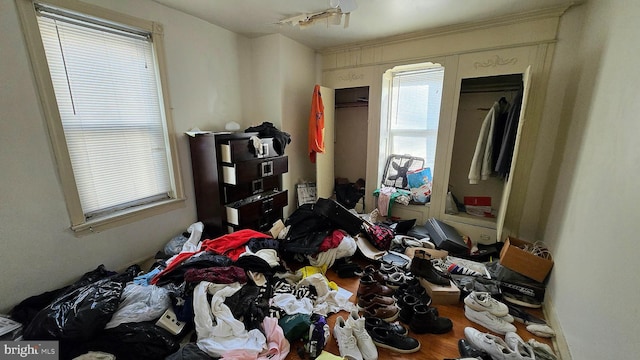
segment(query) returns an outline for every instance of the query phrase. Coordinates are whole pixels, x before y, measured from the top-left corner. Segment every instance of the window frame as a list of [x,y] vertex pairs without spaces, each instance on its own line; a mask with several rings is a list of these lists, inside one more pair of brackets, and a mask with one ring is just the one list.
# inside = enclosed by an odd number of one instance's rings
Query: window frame
[[[96,232],[146,218],[185,206],[185,199],[173,120],[171,114],[163,39],[163,26],[159,23],[123,14],[107,9],[73,0],[15,0],[20,18],[43,113],[47,126],[56,163],[59,178],[71,224],[70,228],[77,234]],[[87,220],[81,205],[60,115],[36,15],[35,2],[65,9],[85,15],[100,18],[151,33],[156,64],[163,121],[166,131],[166,144],[169,149],[168,153],[169,169],[172,190],[168,199],[117,211]]]
[[[438,129],[392,129],[390,124],[392,116],[391,111],[393,108],[393,80],[396,75],[423,71],[433,69],[440,69],[444,72],[445,67],[442,63],[436,62],[423,62],[419,63],[395,66],[383,72],[381,115],[380,128],[378,166],[378,183],[383,183],[384,171],[388,157],[394,154],[392,150],[394,138],[400,136],[406,136],[426,139],[428,136],[432,136],[436,142],[433,166],[431,166],[432,176],[435,172],[436,164],[438,160],[437,153],[439,132],[442,125],[441,121],[442,111],[442,97],[440,105],[441,107],[438,117]],[[444,79],[443,77],[442,91],[444,91]]]

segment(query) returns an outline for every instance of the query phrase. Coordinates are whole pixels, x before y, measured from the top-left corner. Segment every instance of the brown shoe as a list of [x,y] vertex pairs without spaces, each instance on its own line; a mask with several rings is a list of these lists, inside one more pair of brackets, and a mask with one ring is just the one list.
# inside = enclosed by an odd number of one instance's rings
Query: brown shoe
[[361,296],[358,298],[358,302],[357,304],[360,310],[361,310],[370,306],[373,304],[386,305],[395,305],[396,302],[394,298],[386,296],[382,296],[374,293],[370,293]]
[[388,305],[372,304],[372,305],[364,309],[364,317],[374,317],[379,318],[385,321],[390,322],[394,321],[398,318],[399,312],[399,308],[394,305]]
[[377,269],[372,265],[367,265],[364,269],[364,274],[367,275],[371,275],[373,278],[375,280],[382,284],[386,284],[387,279],[387,275],[384,274]]
[[357,291],[357,296],[360,297],[367,294],[375,294],[383,296],[390,296],[394,294],[394,290],[386,286],[381,284],[375,280],[373,278],[371,275],[364,275],[360,280],[360,284]]

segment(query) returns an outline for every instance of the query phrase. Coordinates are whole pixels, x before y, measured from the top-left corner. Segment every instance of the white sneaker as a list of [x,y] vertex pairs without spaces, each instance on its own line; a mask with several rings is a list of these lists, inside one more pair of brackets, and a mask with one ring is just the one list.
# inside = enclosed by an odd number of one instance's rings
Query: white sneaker
[[356,339],[358,347],[361,353],[364,360],[378,360],[378,354],[376,346],[373,341],[371,337],[365,328],[365,318],[359,316],[359,315],[356,311],[352,311],[346,321],[346,326],[351,329],[353,334]]
[[477,311],[487,311],[496,316],[500,317],[508,315],[509,311],[507,305],[492,298],[490,293],[486,292],[480,292],[472,291],[468,296],[464,298],[464,303],[471,308]]
[[515,320],[513,316],[509,314],[508,314],[504,316],[500,316],[499,318],[505,321],[510,323],[514,323]]
[[555,332],[552,328],[545,324],[530,324],[526,326],[527,331],[537,336],[545,338],[550,338],[555,336]]
[[533,337],[526,342],[531,346],[533,350],[536,355],[536,360],[558,360],[554,352],[550,346],[544,343],[536,341]]
[[353,333],[352,328],[346,326],[344,318],[338,316],[335,323],[333,332],[339,348],[340,355],[346,359],[353,360],[363,360],[362,354],[358,348],[356,339]]
[[529,360],[535,360],[536,358],[535,354],[532,348],[529,344],[525,343],[523,339],[518,335],[514,332],[507,332],[505,335],[505,341],[509,348],[515,352],[517,356],[516,359]]
[[516,327],[512,324],[506,321],[501,318],[491,314],[487,311],[476,311],[465,304],[465,316],[470,320],[479,324],[492,331],[503,335],[508,332],[516,332]]
[[472,327],[466,327],[464,330],[465,338],[470,344],[476,348],[484,351],[488,354],[495,360],[515,360],[519,359],[514,351],[513,352],[502,338],[488,333],[483,333]]

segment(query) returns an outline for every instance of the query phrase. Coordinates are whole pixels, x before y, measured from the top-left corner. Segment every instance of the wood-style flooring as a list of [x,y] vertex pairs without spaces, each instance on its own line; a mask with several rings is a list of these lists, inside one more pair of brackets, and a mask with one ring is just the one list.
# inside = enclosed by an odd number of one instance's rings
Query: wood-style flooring
[[[464,306],[462,300],[458,303],[450,305],[431,305],[438,309],[440,316],[451,319],[453,323],[453,329],[445,334],[413,334],[410,330],[409,335],[419,340],[421,347],[419,351],[411,354],[402,354],[378,347],[379,359],[384,360],[388,359],[401,360],[432,360],[455,359],[460,357],[458,349],[458,340],[464,338],[464,328],[470,326],[484,332],[490,332],[489,330],[467,319],[464,315]],[[356,294],[359,284],[359,278],[339,278],[330,268],[326,275],[328,279],[333,281],[341,287],[353,293],[351,301],[356,302]],[[338,346],[333,335],[333,327],[336,319],[339,315],[346,319],[349,314],[344,311],[329,316],[327,320],[332,333],[325,350],[339,356]],[[526,341],[532,337],[553,347],[552,340],[535,336],[526,330],[525,325],[514,321],[518,334]],[[291,343],[291,351],[285,360],[297,360],[301,359],[296,350],[301,347],[302,343]],[[525,309],[530,313],[540,318],[544,317],[541,309]],[[354,259],[359,262],[366,261],[362,259]]]

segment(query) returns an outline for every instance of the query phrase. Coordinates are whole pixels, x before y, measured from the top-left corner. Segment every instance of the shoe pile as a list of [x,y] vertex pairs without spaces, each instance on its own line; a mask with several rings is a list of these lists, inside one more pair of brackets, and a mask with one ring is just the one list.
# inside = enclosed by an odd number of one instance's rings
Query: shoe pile
[[537,336],[545,338],[555,337],[555,331],[542,319],[536,317],[530,314],[524,310],[518,307],[511,305],[507,304],[509,310],[509,314],[517,321],[522,323],[526,325],[526,329],[531,333]]
[[465,339],[475,348],[482,351],[491,356],[492,360],[534,360],[537,358],[535,353],[533,347],[526,342],[518,335],[514,332],[507,332],[504,339],[489,333],[483,333],[476,329],[471,327],[464,328]]
[[516,327],[511,323],[515,320],[509,313],[507,305],[492,298],[490,293],[486,292],[478,292],[474,291],[464,298],[465,317],[474,322],[479,324],[492,331],[503,335],[508,332],[516,332]]
[[376,317],[381,318],[387,321],[394,321],[399,316],[399,309],[396,305],[396,300],[392,297],[394,290],[386,285],[386,277],[372,266],[367,266],[364,270],[365,274],[361,277],[357,293],[358,300],[357,304],[359,309],[364,312],[365,316],[370,317]]
[[386,276],[386,280],[387,286],[391,287],[392,289],[397,290],[399,287],[408,285],[414,278],[412,274],[405,271],[405,269],[392,264],[382,263],[379,268],[379,272]]
[[398,305],[400,308],[399,320],[408,325],[413,332],[419,334],[429,333],[438,334],[442,334],[451,330],[453,326],[452,322],[449,318],[440,317],[437,309],[426,304],[413,294],[405,294],[399,298]]
[[[451,330],[453,325],[450,319],[440,317],[436,308],[430,307],[431,303],[431,299],[419,282],[412,274],[406,274],[404,282],[398,286],[395,292],[396,305],[400,310],[398,316],[401,322],[407,324],[412,331],[418,334],[429,333],[440,334],[445,333]],[[389,272],[395,270],[383,264],[380,269],[380,272]],[[429,263],[429,260],[424,260]],[[399,273],[398,270],[395,274]]]

